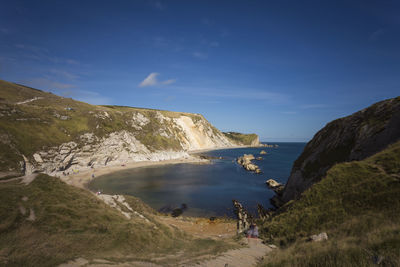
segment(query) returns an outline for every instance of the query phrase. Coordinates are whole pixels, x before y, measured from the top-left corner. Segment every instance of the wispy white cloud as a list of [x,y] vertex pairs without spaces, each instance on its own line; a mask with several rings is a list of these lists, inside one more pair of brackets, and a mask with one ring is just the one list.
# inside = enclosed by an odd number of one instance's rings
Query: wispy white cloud
[[56,90],[61,90],[73,88],[75,87],[75,85],[67,83],[63,83],[52,80],[45,78],[32,78],[34,79],[27,80],[23,80],[19,83],[35,88],[47,90],[51,91]]
[[325,108],[329,107],[329,105],[323,104],[307,104],[305,105],[301,105],[300,108],[303,109],[316,109]]
[[298,113],[294,111],[283,111],[282,114],[293,115]]
[[163,10],[167,7],[160,1],[156,0],[148,0],[148,3],[153,7],[159,10]]
[[157,76],[160,74],[158,73],[150,73],[139,85],[139,87],[143,87],[152,86],[156,85],[158,83],[157,80]]
[[210,43],[209,41],[209,46],[212,47],[219,47],[220,45],[220,43],[216,41],[211,41]]
[[202,38],[201,40],[201,44],[205,46],[211,47],[216,48],[214,47],[219,47],[220,45],[220,43],[216,41],[210,41],[205,38]]
[[208,57],[209,56],[205,53],[199,52],[197,51],[192,54],[195,58],[202,59],[207,59]]
[[67,71],[56,69],[50,69],[49,72],[56,75],[70,80],[74,80],[78,78],[78,75],[73,74]]
[[27,51],[25,52],[30,53],[26,55],[26,57],[31,59],[38,60],[49,61],[56,64],[57,64],[80,65],[79,61],[72,59],[66,58],[62,58],[49,55],[50,53],[48,49],[46,48],[32,45],[17,43],[19,44],[15,44],[15,47],[22,50]]
[[212,97],[212,100],[219,101],[218,99],[233,99],[252,100],[256,100],[265,101],[273,103],[283,103],[289,101],[291,97],[289,95],[275,92],[255,89],[247,88],[236,89],[236,88],[227,89],[213,88],[191,87],[186,86],[184,87],[178,87],[176,86],[172,88],[188,94],[195,95],[207,97]]
[[176,82],[176,79],[171,79],[167,80],[160,83],[166,85],[172,84]]
[[139,87],[145,87],[161,85],[168,85],[176,82],[176,80],[174,79],[170,79],[163,81],[158,81],[157,77],[159,76],[159,73],[153,72],[154,73],[150,73],[139,85]]
[[105,105],[112,104],[112,99],[108,97],[100,95],[99,93],[91,91],[83,90],[73,90],[72,93],[73,97],[78,100],[91,104],[96,105]]
[[10,30],[6,28],[0,28],[0,33],[5,34],[11,33],[10,32]]
[[201,23],[204,25],[208,26],[212,26],[214,23],[211,19],[207,18],[203,18],[202,20],[201,18]]
[[52,92],[58,95],[65,97],[70,97],[77,100],[89,103],[95,105],[104,105],[112,103],[112,99],[108,97],[101,95],[96,92],[85,90],[76,89],[76,85],[65,83],[58,82],[50,79],[42,78],[35,78],[28,80],[24,80],[17,82],[24,85],[39,89]]
[[369,40],[371,41],[375,41],[377,40],[385,33],[383,29],[379,29],[375,31],[369,35]]

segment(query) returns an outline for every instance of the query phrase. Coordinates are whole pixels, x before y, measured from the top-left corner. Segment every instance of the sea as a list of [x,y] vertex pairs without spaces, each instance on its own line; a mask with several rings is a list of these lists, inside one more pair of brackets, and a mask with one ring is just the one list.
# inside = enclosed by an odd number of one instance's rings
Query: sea
[[[274,192],[266,186],[265,181],[271,178],[281,183],[286,183],[294,162],[304,149],[306,143],[290,143],[274,143],[276,147],[251,147],[215,150],[197,153],[212,158],[210,164],[194,164],[188,163],[154,166],[149,166],[123,170],[98,177],[89,184],[89,188],[94,191],[101,191],[107,194],[122,194],[131,195],[139,198],[156,210],[167,212],[184,204],[188,207],[184,211],[183,216],[213,217],[234,217],[232,199],[238,200],[251,214],[256,215],[258,202],[266,208],[271,208],[270,198],[274,196]],[[261,168],[262,174],[257,174],[247,171],[243,167],[236,163],[236,158],[245,154],[252,154],[256,157],[264,158],[253,162]],[[267,151],[266,155],[259,154],[263,150]]]

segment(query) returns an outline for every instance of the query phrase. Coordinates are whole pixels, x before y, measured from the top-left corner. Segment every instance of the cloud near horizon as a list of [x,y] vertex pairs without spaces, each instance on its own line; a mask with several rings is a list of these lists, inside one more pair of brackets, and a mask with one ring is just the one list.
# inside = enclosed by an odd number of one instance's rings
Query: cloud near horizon
[[305,105],[301,105],[300,108],[303,109],[311,109],[326,108],[331,106],[324,104],[307,104]]
[[168,85],[176,82],[176,80],[174,79],[170,79],[163,81],[158,81],[157,76],[161,75],[160,74],[155,72],[151,73],[137,86],[141,87],[145,87],[161,85]]

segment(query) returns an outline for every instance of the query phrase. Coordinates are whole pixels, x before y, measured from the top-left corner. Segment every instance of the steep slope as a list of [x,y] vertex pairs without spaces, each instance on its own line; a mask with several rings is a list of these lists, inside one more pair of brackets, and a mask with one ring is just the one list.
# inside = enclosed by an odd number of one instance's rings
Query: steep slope
[[0,177],[10,177],[39,170],[52,175],[60,175],[63,171],[78,170],[113,164],[122,164],[133,161],[160,160],[188,157],[187,151],[202,149],[207,149],[236,146],[242,144],[228,138],[206,120],[202,115],[186,113],[147,109],[115,106],[96,106],[16,84],[0,81]]
[[[274,216],[263,224],[262,235],[264,239],[272,240],[286,249],[278,252],[270,257],[264,262],[264,266],[375,266],[379,261],[381,266],[400,266],[400,140],[382,151],[361,161],[354,161],[337,164],[329,170],[324,178],[305,191],[299,199],[288,203]],[[309,235],[327,232],[329,240],[322,243],[313,243],[305,242]]]
[[313,184],[319,181],[325,175],[327,170],[337,163],[356,160],[361,160],[378,152],[400,139],[400,97],[379,102],[365,109],[348,116],[331,122],[318,132],[310,142],[306,146],[303,152],[295,162],[281,198],[284,202],[297,198],[303,192]]
[[[88,191],[70,186],[55,178],[40,173],[33,182],[28,185],[24,185],[17,180],[9,182],[0,182],[0,266],[57,266],[61,263],[80,257],[90,260],[104,258],[119,262],[138,260],[155,261],[167,253],[172,255],[180,253],[190,258],[203,254],[216,253],[226,250],[234,246],[221,241],[206,239],[196,239],[179,230],[160,221],[159,215],[140,200],[130,196],[123,196],[127,204],[121,206],[119,201],[114,208],[105,204],[99,196],[106,197],[107,195],[96,196]],[[123,215],[128,212],[133,215],[129,217]]]

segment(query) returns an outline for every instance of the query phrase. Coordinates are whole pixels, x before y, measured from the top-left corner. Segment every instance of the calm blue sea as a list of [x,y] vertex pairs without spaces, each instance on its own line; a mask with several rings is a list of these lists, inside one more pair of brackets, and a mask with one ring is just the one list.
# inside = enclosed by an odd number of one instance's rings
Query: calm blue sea
[[[272,190],[268,189],[265,184],[266,180],[272,178],[282,183],[286,182],[294,162],[304,149],[305,143],[278,143],[278,148],[244,148],[217,150],[198,154],[219,157],[223,157],[223,159],[212,160],[212,164],[201,165],[195,164],[180,164],[137,168],[124,170],[96,178],[90,183],[89,188],[93,190],[100,190],[108,194],[126,194],[138,197],[157,210],[164,207],[179,207],[184,202],[188,207],[184,214],[190,216],[232,216],[232,199],[236,199],[244,205],[250,212],[255,214],[257,203],[261,204],[265,207],[271,207],[269,200],[274,194]],[[264,157],[262,161],[253,161],[262,169],[263,174],[255,174],[247,171],[237,164],[235,159],[244,154],[251,154]],[[268,154],[263,156],[259,154],[261,150],[266,150]]]

